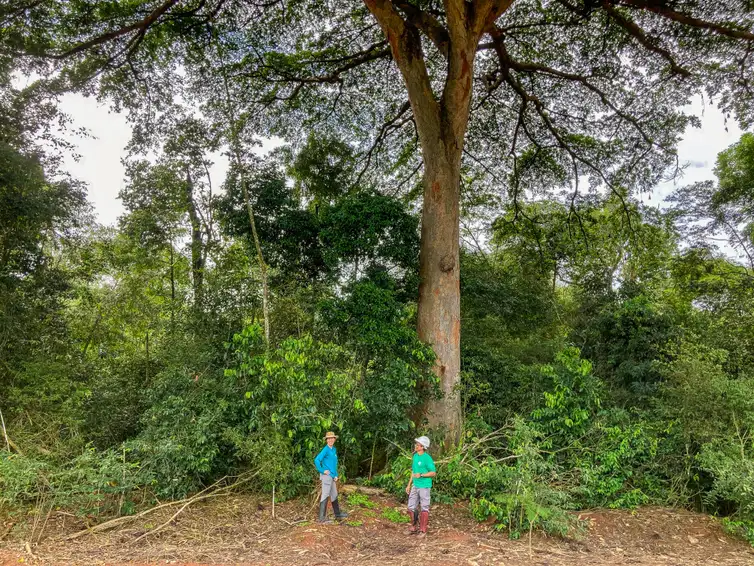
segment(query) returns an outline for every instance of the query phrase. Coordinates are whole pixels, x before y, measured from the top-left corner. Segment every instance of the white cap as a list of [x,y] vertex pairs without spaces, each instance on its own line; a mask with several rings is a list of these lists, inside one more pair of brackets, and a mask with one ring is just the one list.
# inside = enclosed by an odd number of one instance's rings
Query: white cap
[[430,445],[430,439],[426,436],[421,436],[417,438],[414,441],[422,445],[425,449],[429,449]]

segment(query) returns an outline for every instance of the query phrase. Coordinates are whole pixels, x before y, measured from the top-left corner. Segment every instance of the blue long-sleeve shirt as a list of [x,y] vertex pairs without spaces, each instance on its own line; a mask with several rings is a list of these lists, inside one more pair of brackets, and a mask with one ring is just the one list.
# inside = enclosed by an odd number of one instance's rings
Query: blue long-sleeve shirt
[[338,477],[338,460],[336,448],[333,446],[332,448],[326,445],[316,457],[315,456],[314,463],[316,468],[320,474],[324,474],[325,470],[329,471],[331,477]]

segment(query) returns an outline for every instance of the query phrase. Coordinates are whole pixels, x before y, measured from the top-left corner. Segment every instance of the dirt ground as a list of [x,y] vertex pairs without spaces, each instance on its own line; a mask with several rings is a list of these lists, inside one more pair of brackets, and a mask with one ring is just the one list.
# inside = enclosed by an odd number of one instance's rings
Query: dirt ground
[[[387,508],[403,511],[403,505],[389,496],[371,495],[372,509],[349,506],[350,518],[341,524],[319,525],[313,522],[316,502],[299,500],[276,505],[276,519],[271,517],[271,502],[244,495],[231,495],[196,503],[179,514],[177,518],[158,531],[158,527],[169,520],[176,508],[161,510],[126,526],[65,541],[65,537],[88,526],[70,514],[52,511],[40,536],[42,521],[38,520],[35,534],[29,533],[34,520],[6,517],[0,525],[0,566],[15,566],[19,564],[145,566],[172,564],[181,566],[278,565],[302,566],[332,564],[439,566],[526,565],[552,566],[599,565],[697,566],[706,565],[754,565],[754,550],[747,543],[727,537],[713,518],[691,512],[658,508],[645,508],[634,511],[596,510],[579,514],[588,528],[578,539],[560,539],[534,533],[531,542],[526,534],[521,540],[509,540],[505,533],[497,533],[487,524],[478,524],[471,518],[465,505],[433,505],[428,536],[422,540],[406,534],[406,524],[398,524],[383,515]],[[26,545],[31,536],[38,543]]]

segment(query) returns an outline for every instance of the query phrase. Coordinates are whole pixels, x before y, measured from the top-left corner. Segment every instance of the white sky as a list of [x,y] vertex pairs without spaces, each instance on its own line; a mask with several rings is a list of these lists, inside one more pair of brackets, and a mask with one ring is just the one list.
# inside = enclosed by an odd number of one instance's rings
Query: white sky
[[718,153],[738,141],[743,133],[733,118],[726,123],[724,115],[715,107],[709,104],[703,104],[700,97],[690,107],[689,111],[701,117],[701,128],[687,128],[682,140],[678,148],[680,162],[688,165],[680,178],[670,182],[663,183],[657,186],[648,202],[646,196],[643,201],[657,205],[676,188],[682,186],[705,180],[715,180],[713,170]]
[[[124,183],[124,168],[121,162],[131,131],[124,115],[111,113],[106,105],[100,104],[93,98],[86,98],[77,94],[67,94],[61,100],[62,110],[71,116],[74,122],[73,129],[84,127],[91,133],[91,138],[68,138],[77,144],[81,158],[76,162],[71,155],[65,160],[65,167],[74,176],[88,184],[89,198],[95,208],[100,223],[113,224],[124,210],[117,196]],[[712,171],[718,152],[737,142],[742,133],[733,120],[726,125],[723,115],[713,105],[703,105],[700,98],[692,107],[692,111],[701,115],[702,128],[688,128],[679,147],[680,162],[689,164],[681,179],[659,185],[652,194],[642,196],[645,202],[658,205],[677,186],[714,178]],[[226,159],[218,154],[212,171],[214,182],[218,185],[223,181],[227,165]],[[266,142],[261,151],[271,148],[274,144]]]

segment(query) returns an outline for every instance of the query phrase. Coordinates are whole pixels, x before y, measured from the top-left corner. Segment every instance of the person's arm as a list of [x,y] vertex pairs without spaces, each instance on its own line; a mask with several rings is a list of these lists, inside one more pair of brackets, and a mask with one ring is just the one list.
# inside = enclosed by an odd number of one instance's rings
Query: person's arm
[[319,454],[315,457],[314,462],[316,468],[320,474],[324,474],[327,475],[328,471],[324,469],[322,463],[322,459],[324,456],[325,452],[325,448],[323,448]]
[[420,477],[425,477],[434,478],[436,475],[436,470],[433,459],[432,460],[430,456],[429,462],[427,464],[428,471],[420,475]]
[[412,455],[411,471],[410,478],[408,484],[406,488],[406,493],[409,494],[412,486],[414,476],[413,469],[413,462],[414,460]]

